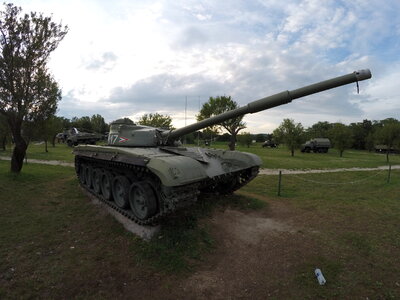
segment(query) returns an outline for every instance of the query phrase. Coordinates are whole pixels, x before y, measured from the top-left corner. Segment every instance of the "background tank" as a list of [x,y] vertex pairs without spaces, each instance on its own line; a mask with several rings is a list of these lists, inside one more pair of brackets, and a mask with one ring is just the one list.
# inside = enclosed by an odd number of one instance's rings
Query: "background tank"
[[76,128],[71,128],[71,129],[67,131],[64,138],[68,146],[73,147],[71,146],[75,146],[79,144],[96,144],[96,142],[102,139],[102,135],[97,133],[92,133],[80,131]]
[[208,192],[227,194],[232,192],[246,184],[256,176],[261,165],[261,159],[253,154],[242,152],[225,150],[181,147],[179,138],[184,135],[212,125],[221,123],[225,120],[249,113],[253,113],[291,102],[292,100],[325,90],[370,78],[371,74],[369,70],[362,70],[290,91],[286,91],[251,102],[245,106],[238,108],[184,127],[176,130],[168,130],[150,127],[136,124],[129,119],[120,119],[111,123],[107,146],[80,145],[74,148],[76,171],[81,185],[107,204],[121,213],[140,224],[154,224],[161,218],[181,207],[187,206],[195,202],[199,193]]

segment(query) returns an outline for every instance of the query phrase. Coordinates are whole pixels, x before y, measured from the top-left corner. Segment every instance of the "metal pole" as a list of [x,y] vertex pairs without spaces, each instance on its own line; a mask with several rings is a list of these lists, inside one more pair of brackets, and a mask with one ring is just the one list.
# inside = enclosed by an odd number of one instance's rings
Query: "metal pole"
[[279,174],[278,189],[278,196],[281,196],[281,182],[282,176],[282,172],[280,169]]
[[388,174],[387,183],[390,183],[391,171],[391,166],[389,163],[389,167]]

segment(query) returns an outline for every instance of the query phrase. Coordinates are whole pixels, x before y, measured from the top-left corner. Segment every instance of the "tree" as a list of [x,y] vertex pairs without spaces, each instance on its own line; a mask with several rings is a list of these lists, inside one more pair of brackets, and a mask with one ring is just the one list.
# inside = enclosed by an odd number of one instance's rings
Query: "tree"
[[366,143],[367,136],[372,132],[373,128],[372,121],[366,119],[362,121],[364,122],[351,123],[349,127],[352,131],[353,143],[352,148],[363,150],[367,148]]
[[[235,109],[239,107],[237,103],[232,100],[230,96],[218,96],[216,97],[210,97],[208,102],[204,103],[197,117],[197,122],[225,112]],[[229,150],[235,150],[236,138],[240,130],[246,128],[245,124],[242,120],[244,116],[242,116],[227,120],[215,126],[212,126],[211,130],[219,130],[222,126],[231,136],[229,146]]]
[[104,119],[100,114],[95,114],[97,115],[93,115],[90,120],[91,122],[92,128],[95,132],[105,134],[108,130],[109,132],[109,127],[106,123]]
[[252,143],[253,139],[253,136],[248,132],[241,132],[237,137],[238,140],[240,144],[245,145],[249,148]]
[[294,120],[290,119],[284,119],[280,126],[274,130],[273,134],[276,139],[279,143],[285,143],[288,148],[291,152],[291,156],[294,156],[294,150],[300,147],[304,139],[304,130],[303,126],[299,123],[295,124]]
[[22,9],[11,4],[5,4],[5,10],[0,12],[0,112],[6,119],[11,131],[15,143],[11,163],[11,171],[19,173],[22,168],[23,160],[26,154],[27,144],[22,135],[22,126],[25,121],[34,121],[48,115],[56,110],[58,102],[61,98],[61,93],[57,83],[48,72],[47,63],[50,53],[56,49],[59,43],[67,33],[67,27],[62,28],[61,24],[54,23],[51,19],[35,12],[21,16]]
[[330,123],[326,121],[321,121],[314,124],[309,128],[308,127],[306,131],[307,139],[320,138],[328,138],[328,133],[330,129],[331,129],[333,125]]
[[394,119],[390,118],[382,121],[382,127],[379,128],[376,133],[377,140],[381,143],[387,146],[386,157],[387,162],[389,162],[389,154],[391,150],[400,145],[400,122]]
[[150,126],[158,128],[173,129],[174,129],[172,125],[172,119],[170,116],[157,113],[151,113],[149,114],[145,114],[139,119],[138,123],[142,125]]
[[77,128],[82,131],[87,131],[92,132],[93,130],[93,126],[91,120],[92,119],[88,116],[83,116],[79,118],[77,117],[73,117],[71,120],[71,127],[73,127]]
[[344,150],[348,148],[352,145],[352,132],[350,128],[345,125],[341,123],[335,123],[330,131],[330,135],[334,145],[334,147],[338,149],[340,154],[340,157],[344,156],[343,155]]
[[44,140],[45,144],[45,152],[48,152],[48,141],[51,141],[53,147],[55,147],[55,141],[57,133],[60,133],[63,129],[63,122],[61,118],[60,117],[52,116],[52,117],[48,119],[40,124],[40,132],[39,136]]

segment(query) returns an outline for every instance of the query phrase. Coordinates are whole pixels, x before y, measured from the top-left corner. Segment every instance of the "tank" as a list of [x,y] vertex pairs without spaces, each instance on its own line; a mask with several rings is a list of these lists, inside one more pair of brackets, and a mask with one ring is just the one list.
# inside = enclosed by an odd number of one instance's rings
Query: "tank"
[[347,84],[371,78],[371,72],[366,69],[289,91],[285,91],[251,102],[244,106],[175,130],[169,130],[138,125],[129,119],[120,119],[111,123],[107,146],[81,145],[74,147],[76,173],[82,186],[106,204],[137,223],[144,225],[153,225],[177,210],[195,203],[200,193],[229,194],[242,187],[256,177],[262,162],[258,156],[250,153],[235,151],[194,147],[183,147],[179,140],[182,136],[235,117],[258,112],[288,103],[295,99]]
[[79,144],[96,144],[96,142],[101,140],[102,139],[102,135],[97,133],[92,133],[80,131],[76,128],[72,128],[66,132],[63,137],[69,147],[75,146]]

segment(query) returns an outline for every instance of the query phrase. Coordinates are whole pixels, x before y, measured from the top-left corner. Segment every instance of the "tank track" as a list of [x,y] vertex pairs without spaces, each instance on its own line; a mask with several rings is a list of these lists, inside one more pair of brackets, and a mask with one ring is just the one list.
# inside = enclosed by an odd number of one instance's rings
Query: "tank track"
[[[124,216],[140,225],[156,225],[165,217],[171,214],[179,208],[189,206],[197,201],[197,197],[199,193],[198,189],[199,183],[170,188],[166,188],[162,186],[157,177],[153,175],[146,167],[117,162],[97,160],[97,159],[75,156],[75,168],[78,180],[81,186],[101,201]],[[116,175],[126,174],[133,173],[140,174],[140,177],[144,177],[151,180],[158,196],[159,204],[159,211],[153,216],[145,220],[141,220],[136,217],[129,208],[123,209],[117,206],[114,201],[110,201],[104,198],[101,194],[97,194],[93,189],[82,183],[80,176],[80,168],[83,163],[87,163],[92,166],[106,170]],[[127,176],[132,184],[132,177]]]
[[[163,186],[157,177],[144,166],[135,165],[122,162],[111,161],[79,156],[75,156],[75,168],[77,177],[80,185],[102,202],[129,219],[140,225],[156,225],[166,217],[172,214],[177,210],[181,208],[190,206],[196,202],[198,195],[202,192],[208,193],[229,194],[240,188],[256,177],[258,173],[258,167],[254,167],[236,172],[214,177],[208,180],[183,186],[173,187],[168,187]],[[132,184],[137,178],[150,180],[157,194],[159,203],[159,211],[153,216],[145,220],[138,219],[129,208],[125,209],[119,207],[112,201],[106,199],[82,182],[80,172],[82,164],[86,164],[109,172],[114,176],[121,175],[126,176]],[[226,184],[227,180],[230,183]]]

